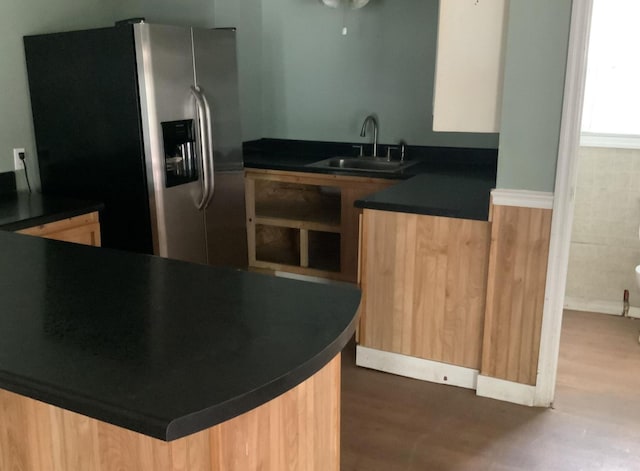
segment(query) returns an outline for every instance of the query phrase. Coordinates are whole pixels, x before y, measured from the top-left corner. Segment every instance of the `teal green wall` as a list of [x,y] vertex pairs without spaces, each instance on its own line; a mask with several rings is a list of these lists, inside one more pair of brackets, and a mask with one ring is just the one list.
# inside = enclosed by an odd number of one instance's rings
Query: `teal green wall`
[[343,10],[325,7],[318,0],[264,0],[262,4],[263,28],[262,53],[263,136],[274,138],[350,141],[360,141],[359,132],[364,118],[370,113],[378,113],[380,124],[380,142],[395,142],[403,137],[409,144],[422,145],[497,147],[497,136],[432,132],[433,83],[436,51],[438,0],[371,1],[363,10],[347,11],[346,19],[349,35],[341,36]]
[[[110,23],[117,17],[117,9],[112,3],[102,0],[3,0],[0,4],[0,88],[0,163],[0,172],[13,170],[13,161],[12,148],[24,147],[27,151],[28,156],[33,156],[35,149],[22,38],[25,35],[100,26]],[[37,167],[36,161],[31,159],[29,169],[31,174],[36,175]],[[24,179],[23,172],[19,172],[18,179],[19,186],[24,188]]]
[[121,18],[134,17],[143,17],[150,23],[192,26],[207,28],[213,27],[214,0],[118,0],[118,9]]
[[245,141],[263,138],[262,127],[262,55],[262,0],[216,0],[215,7],[215,27],[237,27],[237,34],[240,104],[242,120],[243,137]]
[[[376,112],[380,119],[380,141],[389,143],[404,137],[410,144],[494,147],[498,136],[430,132],[438,0],[372,1],[365,9],[347,12],[348,36],[341,36],[342,11],[324,7],[316,0],[190,0],[178,3],[168,0],[84,0],[80,2],[73,0],[4,0],[0,6],[0,88],[0,171],[13,170],[12,148],[24,146],[33,155],[34,144],[22,43],[22,35],[108,25],[122,17],[143,16],[154,22],[238,27],[241,82],[241,101],[245,140],[262,137],[350,141],[356,141],[363,118],[369,113]],[[498,187],[552,191],[555,177],[571,0],[513,0],[510,9],[498,178]]]
[[554,191],[555,177],[557,160],[571,8],[571,0],[515,0],[510,2],[502,115],[499,151],[497,188]]
[[[118,19],[135,16],[145,16],[151,21],[175,24],[194,24],[204,27],[213,27],[213,0],[189,0],[181,1],[178,9],[175,1],[165,0],[81,0],[2,0],[0,6],[0,90],[0,172],[13,170],[12,148],[24,147],[31,158],[29,165],[30,174],[37,180],[37,164],[34,157],[35,146],[22,38],[25,35],[108,26]],[[24,172],[18,172],[18,183],[21,188],[25,188]]]

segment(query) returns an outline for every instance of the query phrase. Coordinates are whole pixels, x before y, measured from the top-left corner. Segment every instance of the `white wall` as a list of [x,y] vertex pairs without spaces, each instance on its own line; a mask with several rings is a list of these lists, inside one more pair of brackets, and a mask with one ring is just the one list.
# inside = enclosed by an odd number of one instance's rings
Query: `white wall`
[[640,293],[635,280],[635,266],[640,264],[640,241],[638,235],[640,222],[640,149],[618,149],[581,147],[579,151],[577,191],[565,304],[571,308],[581,308],[604,312],[603,306],[611,305],[617,313],[622,313],[622,294],[624,289],[630,289],[631,306],[640,306]]

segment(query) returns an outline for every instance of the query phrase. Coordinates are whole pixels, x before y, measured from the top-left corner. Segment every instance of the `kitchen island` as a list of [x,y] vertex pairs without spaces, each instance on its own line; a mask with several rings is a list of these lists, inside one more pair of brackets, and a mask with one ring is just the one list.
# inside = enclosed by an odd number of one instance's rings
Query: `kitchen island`
[[340,352],[353,333],[360,296],[355,288],[319,285],[227,269],[217,268],[0,232],[0,469],[80,471],[99,470],[224,470],[279,469],[338,470],[339,464]]

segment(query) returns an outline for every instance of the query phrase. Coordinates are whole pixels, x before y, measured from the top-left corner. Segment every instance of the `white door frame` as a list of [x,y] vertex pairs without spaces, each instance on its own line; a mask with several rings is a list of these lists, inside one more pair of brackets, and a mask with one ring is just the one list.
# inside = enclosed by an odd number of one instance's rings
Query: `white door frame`
[[579,144],[586,73],[588,42],[593,4],[593,0],[573,0],[563,105],[557,165],[548,268],[547,274],[537,378],[533,405],[547,407],[552,404],[555,392],[562,320],[574,208],[577,155]]

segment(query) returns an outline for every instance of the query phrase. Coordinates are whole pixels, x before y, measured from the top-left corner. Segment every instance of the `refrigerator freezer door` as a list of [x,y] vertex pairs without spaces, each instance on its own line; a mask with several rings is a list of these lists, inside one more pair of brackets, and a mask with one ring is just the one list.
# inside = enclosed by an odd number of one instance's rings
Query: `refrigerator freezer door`
[[40,174],[43,193],[54,194],[103,202],[106,206],[100,215],[103,247],[146,253],[153,253],[153,248],[141,126],[133,26],[116,27],[24,37],[26,58]]
[[205,212],[208,253],[208,262],[213,265],[223,265],[246,268],[248,264],[243,165],[238,90],[238,78],[236,54],[235,29],[206,30],[194,28],[193,33],[196,82],[209,103],[211,114],[211,125],[214,165],[213,195]]
[[200,161],[202,136],[197,132],[195,151],[198,156],[198,177],[195,181],[173,186],[166,185],[167,161],[171,158],[165,158],[162,124],[183,120],[193,120],[196,130],[198,126],[196,107],[191,92],[194,81],[194,72],[191,29],[160,25],[136,24],[134,28],[135,34],[145,153],[154,246],[154,253],[161,256],[206,264],[207,254],[204,212],[197,209],[197,204],[203,197],[202,167]]

